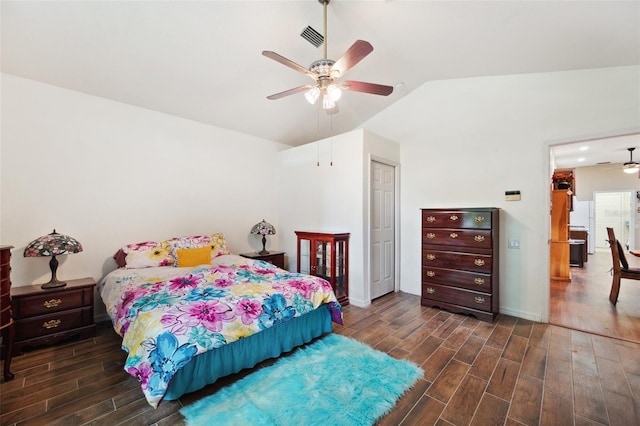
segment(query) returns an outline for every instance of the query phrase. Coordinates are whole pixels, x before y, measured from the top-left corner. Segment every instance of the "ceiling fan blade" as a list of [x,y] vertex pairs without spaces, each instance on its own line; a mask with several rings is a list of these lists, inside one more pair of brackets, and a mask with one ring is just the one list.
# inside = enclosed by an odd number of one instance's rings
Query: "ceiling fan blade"
[[393,87],[389,86],[371,83],[356,81],[347,80],[342,82],[340,86],[344,89],[347,90],[366,93],[387,96],[393,92]]
[[373,47],[369,42],[362,40],[357,40],[344,54],[341,58],[336,61],[332,67],[332,71],[336,71],[338,73],[336,77],[342,76],[350,69],[354,66],[370,53],[373,51]]
[[263,51],[262,54],[267,57],[276,61],[294,70],[307,75],[315,79],[316,75],[306,68],[272,51]]
[[299,86],[295,88],[291,89],[278,93],[268,96],[267,95],[267,99],[271,100],[275,100],[304,91],[310,89],[314,87],[314,85],[302,85],[304,86]]

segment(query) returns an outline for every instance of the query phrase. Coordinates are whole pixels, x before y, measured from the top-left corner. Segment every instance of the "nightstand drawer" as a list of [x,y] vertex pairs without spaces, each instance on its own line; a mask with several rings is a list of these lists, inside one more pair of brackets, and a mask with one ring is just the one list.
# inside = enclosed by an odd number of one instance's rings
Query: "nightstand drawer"
[[93,287],[85,287],[87,288],[72,289],[49,294],[45,293],[22,298],[21,303],[14,303],[14,310],[13,314],[15,319],[19,319],[34,316],[52,313],[87,306],[91,304],[93,300]]
[[93,323],[93,307],[85,307],[44,315],[24,319],[16,322],[16,333],[20,341],[26,340],[47,335],[66,331],[94,324]]

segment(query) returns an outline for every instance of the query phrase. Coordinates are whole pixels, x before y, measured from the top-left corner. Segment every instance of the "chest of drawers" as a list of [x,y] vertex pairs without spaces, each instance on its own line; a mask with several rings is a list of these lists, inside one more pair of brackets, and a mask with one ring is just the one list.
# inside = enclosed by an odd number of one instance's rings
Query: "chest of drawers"
[[68,280],[65,287],[44,290],[37,286],[14,287],[11,291],[13,316],[15,323],[16,340],[14,344],[14,354],[20,354],[24,347],[37,346],[54,343],[72,337],[86,338],[95,336],[94,307],[94,290],[96,283],[92,278],[84,278],[75,280]]
[[499,241],[499,208],[469,208],[465,209],[422,209],[422,288],[421,305],[439,307],[457,313],[471,314],[484,321],[493,321],[499,313],[499,281],[498,277]]

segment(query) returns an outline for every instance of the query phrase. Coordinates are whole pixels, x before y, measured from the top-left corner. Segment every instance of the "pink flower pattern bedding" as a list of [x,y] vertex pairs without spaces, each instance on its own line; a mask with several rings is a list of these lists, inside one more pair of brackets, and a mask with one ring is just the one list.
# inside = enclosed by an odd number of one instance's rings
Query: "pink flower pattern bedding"
[[214,259],[213,264],[187,268],[159,267],[140,269],[119,269],[108,274],[102,282],[100,291],[117,333],[123,337],[122,347],[128,354],[124,369],[140,381],[143,392],[151,405],[157,407],[165,394],[174,374],[196,355],[219,347],[309,312],[323,304],[329,305],[333,321],[342,325],[342,310],[328,282],[318,277],[289,272],[262,261],[247,259],[234,255],[223,255]]

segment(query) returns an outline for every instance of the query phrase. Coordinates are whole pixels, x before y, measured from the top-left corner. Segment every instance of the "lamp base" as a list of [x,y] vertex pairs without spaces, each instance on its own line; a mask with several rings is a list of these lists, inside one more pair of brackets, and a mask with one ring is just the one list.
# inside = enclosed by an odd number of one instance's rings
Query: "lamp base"
[[42,290],[43,289],[48,289],[62,287],[66,286],[67,284],[66,282],[55,280],[56,281],[53,280],[41,285]]
[[264,250],[259,251],[258,254],[263,255],[271,254],[270,253],[269,251],[262,249]]

